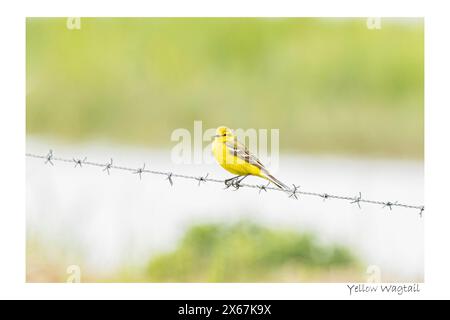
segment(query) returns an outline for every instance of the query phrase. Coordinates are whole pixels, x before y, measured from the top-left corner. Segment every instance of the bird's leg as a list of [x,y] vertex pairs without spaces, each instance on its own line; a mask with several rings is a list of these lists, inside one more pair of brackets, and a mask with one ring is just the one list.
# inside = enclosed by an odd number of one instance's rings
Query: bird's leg
[[238,175],[238,176],[233,177],[229,179],[224,180],[224,182],[226,186],[226,188],[228,188],[234,184],[235,180],[241,177],[241,176]]
[[[239,188],[240,187],[240,183],[247,177],[249,176],[248,173],[247,175],[237,177],[237,179],[232,182],[232,184],[235,188]],[[238,178],[240,177],[240,179]]]

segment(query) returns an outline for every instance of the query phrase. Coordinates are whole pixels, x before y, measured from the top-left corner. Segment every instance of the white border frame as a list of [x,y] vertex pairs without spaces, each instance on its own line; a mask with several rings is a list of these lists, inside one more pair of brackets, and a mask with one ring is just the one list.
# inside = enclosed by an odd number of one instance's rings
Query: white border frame
[[219,3],[215,1],[168,1],[156,3],[129,0],[125,2],[75,1],[72,7],[60,1],[43,0],[9,3],[10,8],[4,10],[0,28],[2,44],[1,57],[2,112],[0,130],[2,153],[1,158],[0,207],[0,298],[8,298],[81,299],[102,298],[125,299],[318,299],[349,298],[347,284],[76,284],[25,284],[25,159],[24,155],[25,149],[25,17],[30,16],[297,16],[301,17],[314,16],[374,16],[391,17],[396,16],[425,17],[425,99],[426,156],[425,171],[426,175],[425,186],[426,209],[424,216],[426,243],[425,284],[421,285],[422,292],[417,295],[394,296],[390,295],[359,295],[351,298],[449,298],[447,286],[450,282],[449,235],[450,211],[446,202],[449,179],[449,155],[448,146],[450,110],[448,80],[450,51],[447,31],[449,22],[444,13],[444,7],[430,2],[410,1],[402,3],[390,1],[321,1],[309,2],[307,6],[299,2],[275,1],[242,1],[230,0]]

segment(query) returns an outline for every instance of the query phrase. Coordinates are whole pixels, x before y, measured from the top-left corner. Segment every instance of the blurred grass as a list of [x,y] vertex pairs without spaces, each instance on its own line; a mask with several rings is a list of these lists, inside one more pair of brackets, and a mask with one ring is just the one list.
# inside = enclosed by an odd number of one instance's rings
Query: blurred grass
[[127,143],[170,147],[170,135],[173,129],[181,127],[192,128],[193,120],[203,120],[204,128],[226,125],[235,128],[280,128],[281,151],[349,153],[401,157],[423,158],[423,99],[424,93],[423,70],[423,21],[419,19],[382,19],[382,30],[368,30],[365,19],[197,19],[190,18],[170,19],[138,19],[82,18],[80,30],[67,30],[65,19],[29,18],[27,22],[27,81],[27,134],[44,135],[75,141],[98,138]]
[[[195,226],[189,229],[175,251],[154,257],[149,264],[145,278],[149,282],[261,282],[268,281],[281,282],[286,281],[291,282],[312,281],[312,279],[328,277],[332,281],[340,281],[344,274],[346,279],[355,279],[355,271],[358,265],[357,259],[347,248],[335,245],[329,246],[321,245],[313,235],[308,233],[303,234],[287,230],[270,229],[247,222],[241,222],[233,225],[215,224],[207,224]],[[324,276],[328,273],[333,275]]]
[[42,239],[31,236],[27,238],[26,281],[42,283],[66,282],[68,278],[67,266],[75,264],[81,268],[81,282],[87,283],[92,282],[337,282],[364,281],[365,274],[360,261],[348,248],[338,245],[322,245],[312,233],[301,233],[290,230],[269,228],[246,221],[241,221],[233,224],[205,224],[195,225],[187,229],[181,241],[173,251],[152,256],[147,264],[125,263],[119,270],[102,272],[101,270],[94,270],[84,260],[85,256],[78,251],[55,242],[45,243]]

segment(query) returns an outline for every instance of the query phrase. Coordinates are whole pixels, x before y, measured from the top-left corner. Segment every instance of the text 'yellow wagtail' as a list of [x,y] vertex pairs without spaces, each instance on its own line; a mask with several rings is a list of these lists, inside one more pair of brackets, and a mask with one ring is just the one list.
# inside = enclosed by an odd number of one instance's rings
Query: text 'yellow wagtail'
[[246,147],[238,141],[231,130],[226,127],[222,126],[217,128],[212,147],[214,156],[216,160],[224,169],[238,176],[225,180],[227,186],[233,185],[238,186],[241,181],[250,175],[261,177],[271,182],[281,189],[290,190],[287,186],[270,174],[268,171],[256,156],[250,153]]

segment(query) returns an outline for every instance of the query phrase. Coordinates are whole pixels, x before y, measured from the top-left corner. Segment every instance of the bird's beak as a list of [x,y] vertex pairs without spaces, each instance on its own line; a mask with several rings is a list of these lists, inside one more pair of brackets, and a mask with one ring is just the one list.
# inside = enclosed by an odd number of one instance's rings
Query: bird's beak
[[214,135],[213,138],[221,137],[221,135]]

